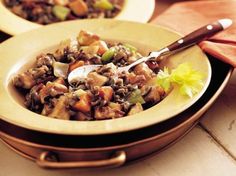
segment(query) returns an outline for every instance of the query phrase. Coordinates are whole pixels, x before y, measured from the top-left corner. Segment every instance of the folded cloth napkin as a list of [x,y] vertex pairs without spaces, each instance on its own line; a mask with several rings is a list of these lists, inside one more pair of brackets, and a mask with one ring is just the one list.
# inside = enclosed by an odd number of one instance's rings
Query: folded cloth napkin
[[233,19],[233,25],[224,31],[217,34],[211,38],[207,40],[200,43],[199,46],[207,53],[235,67],[236,67],[236,13],[235,8],[236,10],[236,0],[221,0],[215,1],[192,1],[176,3],[174,4],[163,13],[153,20],[152,23],[159,24],[173,29],[178,32],[182,34],[187,34],[200,27],[208,23],[213,22],[219,19],[228,18]]

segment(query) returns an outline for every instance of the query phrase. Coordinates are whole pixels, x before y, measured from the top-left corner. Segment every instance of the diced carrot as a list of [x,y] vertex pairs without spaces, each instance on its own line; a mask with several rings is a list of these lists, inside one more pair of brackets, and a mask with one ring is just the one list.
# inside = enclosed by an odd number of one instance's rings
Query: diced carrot
[[109,101],[112,99],[113,91],[112,87],[108,86],[104,86],[99,89],[99,94],[104,100]]
[[80,97],[80,100],[75,103],[73,107],[74,109],[85,113],[90,111],[91,109],[91,99],[88,93],[84,93],[86,94],[82,94]]
[[68,4],[70,8],[73,12],[75,14],[78,16],[82,16],[87,14],[88,10],[88,7],[86,3],[82,0],[75,0],[73,1]]
[[69,67],[69,72],[73,71],[75,69],[84,65],[84,61],[80,60],[81,61],[76,61],[70,64]]
[[92,46],[96,45],[94,46],[99,46],[99,49],[97,53],[100,55],[103,55],[108,49],[107,45],[105,41],[99,40],[100,41],[96,41],[90,45],[94,45]]

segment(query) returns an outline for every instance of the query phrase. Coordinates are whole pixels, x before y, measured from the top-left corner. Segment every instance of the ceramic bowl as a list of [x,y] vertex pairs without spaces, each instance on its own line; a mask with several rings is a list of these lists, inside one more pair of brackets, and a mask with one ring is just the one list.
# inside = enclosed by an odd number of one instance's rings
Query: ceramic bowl
[[156,105],[142,112],[133,115],[111,120],[91,121],[72,121],[60,120],[43,116],[35,113],[25,108],[23,104],[23,98],[19,92],[13,87],[12,82],[13,77],[18,73],[30,68],[35,60],[35,57],[41,53],[55,50],[60,42],[65,39],[76,36],[81,29],[98,34],[102,39],[107,40],[120,41],[131,44],[137,47],[143,55],[147,55],[151,51],[155,51],[167,45],[181,37],[178,34],[160,26],[123,21],[111,20],[80,20],[82,21],[67,22],[51,25],[16,36],[1,44],[0,48],[1,58],[0,85],[0,102],[2,102],[0,108],[0,117],[4,120],[19,126],[26,128],[44,132],[60,134],[77,135],[93,135],[108,134],[129,131],[153,125],[174,117],[188,108],[198,100],[203,95],[209,84],[211,76],[211,68],[210,63],[207,57],[198,46],[194,46],[165,59],[162,64],[171,69],[177,67],[179,64],[188,62],[197,70],[206,76],[203,81],[204,85],[201,91],[191,98],[190,98],[179,93],[179,88],[175,87],[166,98]]
[[[122,10],[114,19],[125,20],[140,22],[147,22],[151,17],[154,11],[155,5],[155,0],[148,0],[144,2],[143,0],[125,0],[124,6]],[[26,20],[16,15],[6,8],[4,4],[3,5],[3,0],[0,0],[0,30],[1,30],[11,35],[16,35],[30,30],[35,29],[42,26],[42,25]]]

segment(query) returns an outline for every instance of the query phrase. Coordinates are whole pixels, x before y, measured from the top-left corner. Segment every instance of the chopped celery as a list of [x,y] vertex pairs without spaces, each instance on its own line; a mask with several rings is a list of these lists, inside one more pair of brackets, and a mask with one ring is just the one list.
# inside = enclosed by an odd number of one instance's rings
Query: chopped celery
[[145,102],[141,94],[141,90],[139,89],[137,89],[131,93],[128,99],[129,102],[133,104],[140,103],[140,104],[144,104]]
[[164,71],[160,71],[157,76],[157,82],[160,86],[164,88],[165,92],[169,90],[172,83],[173,83],[179,86],[180,90],[179,88],[181,94],[189,96],[190,98],[193,97],[194,94],[198,93],[201,89],[203,85],[203,80],[202,82],[203,76],[203,74],[195,70],[187,63],[182,63],[184,64],[180,64],[175,70],[174,68],[170,74],[167,68],[164,68]]
[[114,7],[112,3],[108,0],[96,0],[95,4],[94,5],[95,8],[106,10],[112,10]]
[[157,83],[166,91],[164,92],[168,92],[171,86],[171,77],[169,71],[167,67],[164,67],[164,70],[160,70],[157,76]]
[[137,48],[129,44],[126,43],[124,44],[123,45],[132,52],[135,53],[137,52]]
[[103,62],[109,62],[111,60],[115,53],[115,48],[111,48],[105,52],[102,56],[102,58],[101,58]]
[[70,9],[66,7],[59,5],[55,5],[52,9],[53,14],[59,19],[62,21],[66,20],[66,19],[70,12]]

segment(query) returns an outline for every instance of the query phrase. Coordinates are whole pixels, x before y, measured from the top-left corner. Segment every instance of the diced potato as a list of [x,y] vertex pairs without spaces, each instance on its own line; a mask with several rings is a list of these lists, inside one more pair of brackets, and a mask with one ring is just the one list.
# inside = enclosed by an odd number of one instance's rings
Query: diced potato
[[70,64],[69,67],[69,72],[73,71],[75,69],[84,65],[84,61],[80,60],[82,61],[76,61]]
[[77,38],[78,41],[80,45],[85,46],[87,46],[95,42],[100,40],[99,36],[96,35],[85,31],[81,30]]
[[68,102],[67,102],[68,100],[66,96],[61,96],[58,100],[56,104],[55,105],[55,106],[50,114],[47,115],[50,117],[56,118],[58,119],[69,120],[70,118],[70,114],[68,109],[67,108]]
[[108,50],[108,48],[106,42],[99,40],[100,41],[96,41],[89,46],[99,46],[99,48],[97,54],[102,55]]
[[99,46],[95,45],[94,46],[90,45],[91,46],[83,46],[79,49],[82,51],[84,52],[82,53],[93,55],[97,54],[99,49]]
[[66,78],[68,74],[69,66],[70,65],[65,63],[59,62],[54,62],[53,65],[53,70],[54,76],[59,77],[61,77]]
[[100,98],[101,96],[104,100],[109,101],[111,100],[113,95],[113,91],[112,87],[108,86],[104,86],[99,89],[99,92]]
[[128,114],[128,115],[132,115],[143,111],[143,108],[141,104],[140,103],[136,103],[131,109]]
[[85,113],[90,112],[91,108],[91,98],[88,93],[86,93],[79,96],[79,98],[80,100],[75,103],[73,107],[74,109]]
[[148,64],[142,63],[140,64],[138,64],[134,69],[134,73],[138,75],[144,75],[146,79],[146,80],[150,80],[152,77],[154,73],[153,72],[147,65]]
[[99,74],[95,72],[92,72],[88,74],[88,82],[91,86],[95,87],[93,86],[103,86],[108,80],[108,78],[102,75],[99,75]]

